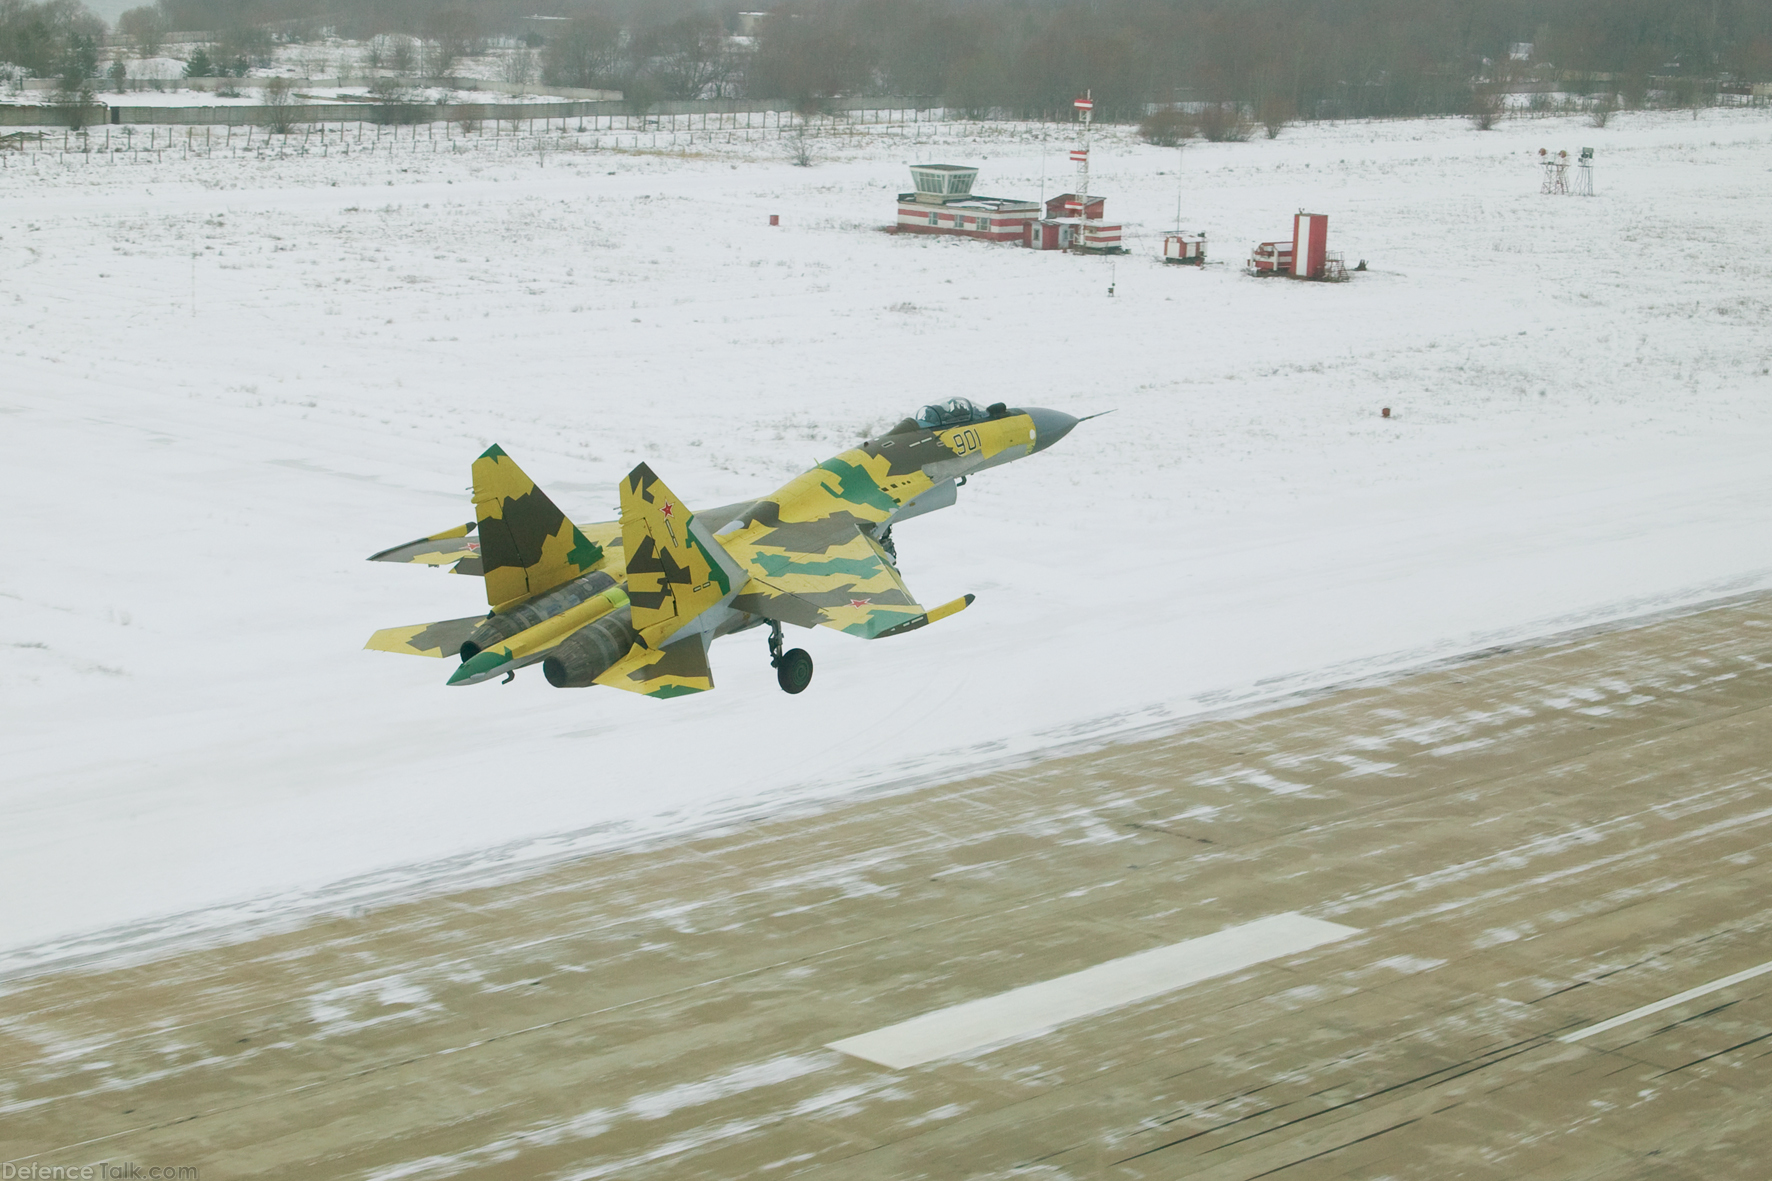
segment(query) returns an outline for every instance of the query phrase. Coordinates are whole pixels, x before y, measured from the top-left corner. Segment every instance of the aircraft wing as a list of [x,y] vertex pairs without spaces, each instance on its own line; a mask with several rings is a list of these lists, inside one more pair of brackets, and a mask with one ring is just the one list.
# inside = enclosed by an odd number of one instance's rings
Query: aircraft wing
[[365,645],[366,649],[439,658],[458,655],[463,643],[487,619],[483,614],[467,618],[381,629],[374,633]]
[[[381,551],[371,556],[368,560],[448,567],[453,574],[484,576],[484,567],[480,552],[481,542],[474,534],[478,527],[477,521]],[[581,533],[604,550],[621,545],[619,522],[601,522],[590,526],[580,526]]]
[[727,550],[746,565],[751,576],[731,605],[738,610],[803,626],[823,626],[869,639],[909,629],[927,616],[877,542],[851,516],[814,522],[778,524],[748,540],[727,543]]

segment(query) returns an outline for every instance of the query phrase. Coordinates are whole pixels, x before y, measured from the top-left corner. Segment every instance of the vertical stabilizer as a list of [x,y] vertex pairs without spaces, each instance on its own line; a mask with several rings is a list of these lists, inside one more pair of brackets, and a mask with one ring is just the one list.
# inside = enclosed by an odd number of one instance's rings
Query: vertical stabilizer
[[590,572],[602,557],[602,548],[589,541],[499,446],[494,445],[472,463],[473,499],[479,528],[480,546],[488,603],[497,611]]
[[723,550],[707,528],[643,462],[620,483],[621,526],[626,565],[627,591],[632,613],[632,625],[645,646],[655,649],[699,615],[729,597],[746,579],[742,567]]

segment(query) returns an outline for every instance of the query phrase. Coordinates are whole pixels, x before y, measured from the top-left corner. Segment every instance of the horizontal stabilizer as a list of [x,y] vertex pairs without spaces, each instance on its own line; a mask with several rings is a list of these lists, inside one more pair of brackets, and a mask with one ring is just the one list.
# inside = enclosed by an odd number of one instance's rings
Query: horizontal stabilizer
[[469,536],[477,529],[477,522],[471,522],[429,536],[386,549],[370,556],[368,560],[449,567],[454,573],[477,576],[482,573],[479,551],[480,540]]
[[467,618],[381,629],[374,633],[365,645],[366,649],[439,658],[459,655],[463,644],[487,618],[483,615]]
[[649,649],[636,644],[627,656],[596,678],[597,684],[658,698],[669,698],[713,689],[705,639],[699,635],[690,635],[679,642],[661,648]]

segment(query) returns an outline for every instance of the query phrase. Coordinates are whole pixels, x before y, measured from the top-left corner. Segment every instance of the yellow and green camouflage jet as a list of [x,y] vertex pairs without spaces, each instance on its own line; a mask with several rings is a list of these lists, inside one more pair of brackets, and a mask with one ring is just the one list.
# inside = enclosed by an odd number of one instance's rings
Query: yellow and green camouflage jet
[[828,627],[867,639],[904,634],[959,612],[975,599],[970,593],[933,609],[920,606],[899,576],[891,530],[900,521],[956,503],[956,490],[971,474],[1048,448],[1083,420],[1047,409],[982,408],[957,397],[900,422],[888,433],[822,463],[764,498],[697,513],[691,511],[643,462],[620,481],[620,520],[584,526],[573,524],[498,445],[490,448],[471,465],[476,521],[374,554],[370,560],[442,566],[484,578],[489,615],[378,630],[365,646],[374,650],[461,659],[448,684],[475,684],[539,662],[554,687],[610,686],[663,699],[713,688],[707,648],[719,636],[767,624],[770,656],[782,690],[798,694],[812,679],[812,660],[802,648],[783,652],[781,623]]

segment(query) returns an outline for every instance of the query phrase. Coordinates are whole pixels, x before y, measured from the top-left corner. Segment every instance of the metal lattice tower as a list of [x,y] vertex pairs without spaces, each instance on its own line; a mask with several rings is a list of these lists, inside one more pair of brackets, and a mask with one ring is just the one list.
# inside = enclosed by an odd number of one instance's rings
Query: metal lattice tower
[[1543,171],[1543,178],[1541,186],[1541,193],[1547,195],[1568,195],[1567,175],[1569,164],[1568,152],[1561,150],[1553,156],[1547,150],[1542,148],[1538,151]]
[[1592,148],[1582,148],[1578,159],[1576,177],[1573,194],[1590,197],[1594,195],[1593,174],[1593,159],[1594,153]]
[[1074,106],[1080,113],[1081,130],[1080,148],[1072,150],[1072,158],[1078,167],[1078,175],[1075,204],[1080,221],[1078,243],[1087,239],[1089,192],[1089,157],[1093,102],[1091,90],[1086,90],[1085,96],[1074,100]]

